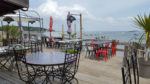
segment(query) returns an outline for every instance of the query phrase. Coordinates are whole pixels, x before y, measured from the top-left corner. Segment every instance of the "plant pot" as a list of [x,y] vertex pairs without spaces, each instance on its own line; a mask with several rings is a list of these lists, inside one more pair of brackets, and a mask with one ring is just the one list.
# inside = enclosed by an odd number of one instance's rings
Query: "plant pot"
[[146,78],[150,78],[150,59],[147,61],[144,60],[144,58],[138,58],[139,62],[139,76]]

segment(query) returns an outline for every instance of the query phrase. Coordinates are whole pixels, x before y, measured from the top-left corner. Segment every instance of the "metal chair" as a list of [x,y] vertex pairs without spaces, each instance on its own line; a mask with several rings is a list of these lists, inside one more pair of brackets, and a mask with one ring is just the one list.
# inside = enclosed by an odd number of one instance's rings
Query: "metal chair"
[[[123,84],[139,84],[139,74],[138,67],[137,54],[137,50],[136,49],[132,47],[133,48],[129,48],[131,49],[130,56],[128,59],[125,55],[123,61],[123,65],[121,69],[122,70],[122,74]],[[133,75],[131,74],[133,71]],[[133,68],[132,70],[130,69]]]
[[10,66],[10,61],[12,57],[10,53],[9,51],[8,53],[7,49],[6,51],[4,47],[1,47],[0,54],[0,69],[3,68],[7,69],[8,71]]
[[86,56],[84,57],[90,58],[94,58],[95,55],[96,57],[96,50],[93,50],[93,48],[91,44],[86,43]]
[[16,66],[18,73],[19,78],[23,81],[28,84],[34,84],[35,83],[34,79],[36,75],[36,73],[34,69],[33,67],[32,69],[32,66],[26,64],[26,56],[25,58],[26,54],[26,50],[23,49],[23,46],[19,45],[15,45],[17,46],[13,47],[14,54],[15,58]]
[[42,52],[42,48],[41,45],[42,45],[40,41],[34,42],[36,41],[32,41],[30,45],[31,51],[31,53]]
[[56,74],[57,72],[56,77],[60,76],[61,82],[63,84],[69,83],[72,84],[71,80],[72,81],[74,78],[76,80],[77,84],[78,84],[78,81],[76,77],[75,76],[78,70],[79,65],[80,55],[82,47],[82,42],[76,42],[74,45],[74,52],[72,53],[68,53],[68,48],[65,53],[65,57],[63,66],[59,66],[59,69],[58,67]]

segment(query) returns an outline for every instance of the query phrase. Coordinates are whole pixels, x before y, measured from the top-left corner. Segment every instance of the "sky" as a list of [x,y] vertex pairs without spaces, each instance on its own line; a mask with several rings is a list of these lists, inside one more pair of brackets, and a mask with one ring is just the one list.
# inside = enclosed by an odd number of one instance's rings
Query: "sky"
[[[139,14],[143,15],[144,13],[149,14],[150,12],[150,0],[28,0],[30,1],[30,5],[29,9],[32,10],[36,10],[44,20],[44,27],[48,29],[49,27],[49,20],[50,16],[52,16],[54,21],[53,22],[53,29],[57,31],[62,31],[62,24],[66,25],[64,26],[65,30],[69,29],[68,28],[66,22],[67,15],[70,10],[71,15],[72,14],[82,14],[83,31],[128,31],[139,30],[133,21],[134,17],[135,17]],[[78,25],[77,26],[77,30],[78,32],[80,28],[79,23],[80,25],[80,20],[79,16],[74,16],[76,19],[77,20],[72,23],[72,29],[74,29],[74,24]]]

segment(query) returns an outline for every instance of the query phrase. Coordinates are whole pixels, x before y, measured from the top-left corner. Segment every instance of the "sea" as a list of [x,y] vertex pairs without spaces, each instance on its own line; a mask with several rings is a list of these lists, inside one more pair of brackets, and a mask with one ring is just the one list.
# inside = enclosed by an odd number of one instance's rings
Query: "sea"
[[[141,37],[144,33],[144,37],[145,37],[145,35],[144,31],[86,31],[88,32],[83,32],[82,37],[84,39],[97,39],[106,40],[110,40],[114,39],[115,40],[119,40],[119,42],[139,42],[139,38],[141,38]],[[61,37],[62,33],[63,32],[56,31],[54,33],[53,31],[51,35],[53,36],[54,37]],[[120,45],[116,47],[122,49],[125,47],[121,45]],[[79,38],[80,34],[80,32],[77,32],[76,37]],[[49,32],[43,33],[47,36],[48,36],[50,35]],[[66,32],[65,35],[65,37],[69,38],[69,36]],[[118,52],[117,54],[122,55],[124,54],[122,52]],[[145,42],[145,39],[146,38],[143,38],[142,42]]]
[[[121,42],[129,42],[133,41],[137,42],[142,35],[143,33],[144,35],[144,31],[86,31],[88,32],[83,32],[82,37],[84,39],[103,39],[110,40],[115,39],[120,41]],[[54,33],[53,31],[51,35],[54,37],[61,37],[62,33],[63,32],[56,31]],[[49,32],[45,32],[44,34],[45,36],[49,36],[51,34]],[[80,36],[80,32],[77,32],[76,35],[77,38],[81,37]],[[69,38],[69,35],[66,33],[64,33],[66,38]]]

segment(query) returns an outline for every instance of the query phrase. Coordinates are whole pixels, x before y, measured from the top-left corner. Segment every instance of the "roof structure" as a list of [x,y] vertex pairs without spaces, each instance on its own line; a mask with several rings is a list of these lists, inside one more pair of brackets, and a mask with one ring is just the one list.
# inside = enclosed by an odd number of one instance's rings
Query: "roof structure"
[[0,16],[10,13],[15,13],[15,10],[19,9],[28,8],[29,6],[29,0],[0,0]]
[[[33,17],[31,17],[21,16],[21,21],[27,22],[30,21],[39,21],[39,18]],[[4,21],[2,20],[6,17],[10,17],[15,21],[19,21],[19,16],[17,15],[4,15],[6,16],[2,16],[0,17],[0,21]]]

